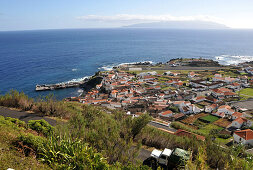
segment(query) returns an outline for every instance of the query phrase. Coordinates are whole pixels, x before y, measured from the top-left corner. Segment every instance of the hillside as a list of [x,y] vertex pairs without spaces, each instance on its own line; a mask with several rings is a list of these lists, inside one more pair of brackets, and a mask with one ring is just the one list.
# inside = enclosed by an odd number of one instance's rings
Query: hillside
[[0,127],[1,131],[0,140],[1,148],[0,166],[8,168],[13,168],[23,166],[28,169],[30,168],[41,169],[51,168],[56,169],[66,169],[66,167],[73,169],[150,169],[137,159],[141,146],[143,145],[160,149],[169,148],[173,149],[177,147],[192,151],[192,160],[186,163],[189,169],[246,169],[252,166],[253,162],[245,152],[244,147],[237,147],[228,149],[224,149],[210,140],[208,136],[205,141],[199,141],[192,138],[179,137],[174,135],[147,125],[151,119],[147,114],[134,118],[127,116],[124,112],[72,102],[57,101],[49,97],[36,101],[17,91],[13,91],[0,97],[0,106],[13,107],[25,110],[32,112],[36,111],[45,116],[56,117],[59,121],[57,126],[53,127],[43,120],[35,121],[31,120],[26,123],[17,119],[0,117]]

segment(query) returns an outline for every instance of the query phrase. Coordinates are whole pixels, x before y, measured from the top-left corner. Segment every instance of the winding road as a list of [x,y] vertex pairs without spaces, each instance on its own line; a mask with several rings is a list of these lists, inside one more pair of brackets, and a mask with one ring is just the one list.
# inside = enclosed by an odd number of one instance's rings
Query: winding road
[[8,109],[10,108],[0,107],[0,115],[2,116],[16,118],[21,120],[27,123],[30,120],[39,120],[43,119],[47,121],[50,125],[55,126],[57,123],[57,121],[46,117],[44,117],[38,114],[34,113],[30,113],[22,111],[14,110]]

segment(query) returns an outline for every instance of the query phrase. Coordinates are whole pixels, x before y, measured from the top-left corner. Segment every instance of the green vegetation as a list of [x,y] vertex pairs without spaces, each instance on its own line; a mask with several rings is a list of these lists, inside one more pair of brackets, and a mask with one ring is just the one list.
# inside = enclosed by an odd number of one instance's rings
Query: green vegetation
[[[193,139],[195,138],[179,137],[174,135],[146,125],[150,121],[150,117],[146,114],[134,119],[119,111],[115,110],[106,110],[103,108],[69,102],[57,101],[50,97],[38,100],[30,99],[21,93],[12,92],[4,96],[0,96],[0,105],[19,108],[28,108],[32,111],[37,111],[41,110],[43,114],[68,119],[64,123],[60,123],[54,128],[43,121],[31,121],[27,124],[16,119],[0,117],[0,167],[5,169],[10,168],[18,169],[21,167],[25,169],[106,169],[149,169],[141,164],[137,158],[140,148],[144,145],[161,149],[168,148],[173,149],[177,147],[187,150],[192,151],[192,158],[186,165],[191,169],[248,169],[253,166],[253,162],[243,147],[232,147],[226,150],[209,139],[223,128],[210,124],[197,130],[178,122],[172,123],[173,126],[206,136],[206,141],[200,141]],[[31,107],[24,107],[21,101],[31,102]],[[220,137],[226,138],[226,136],[216,136]]]
[[[25,122],[21,121],[17,119],[10,118],[6,118],[2,116],[0,116],[0,165],[1,169],[9,169],[7,168],[20,169],[22,166],[22,169],[50,169],[48,165],[41,163],[37,160],[35,159],[33,155],[30,155],[24,156],[23,150],[19,149],[17,149],[14,145],[20,134],[31,134],[27,132],[27,131]],[[37,132],[32,132],[35,133]]]
[[239,94],[242,95],[244,96],[242,97],[247,96],[248,96],[248,98],[252,97],[253,99],[253,88],[247,88],[240,90]]
[[218,120],[219,118],[215,116],[211,115],[206,115],[208,116],[205,116],[198,119],[200,120],[207,123],[211,123]]
[[52,134],[54,129],[50,124],[43,119],[41,120],[30,120],[28,123],[28,127],[31,128],[31,129],[43,134],[43,135],[48,136]]
[[198,132],[205,135],[206,136],[208,136],[212,130],[216,130],[220,131],[224,129],[220,127],[212,124],[208,124],[208,125],[198,130]]

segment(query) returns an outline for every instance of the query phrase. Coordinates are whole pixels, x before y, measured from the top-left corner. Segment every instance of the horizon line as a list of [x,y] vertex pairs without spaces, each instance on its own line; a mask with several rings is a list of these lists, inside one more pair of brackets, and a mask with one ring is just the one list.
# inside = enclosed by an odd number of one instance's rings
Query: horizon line
[[25,31],[38,31],[61,30],[67,30],[84,29],[152,29],[175,30],[253,30],[253,28],[233,28],[229,27],[225,28],[208,28],[205,29],[199,28],[200,29],[196,28],[189,29],[187,28],[162,28],[156,27],[158,28],[142,27],[132,27],[123,26],[119,27],[94,27],[70,28],[53,28],[37,29],[28,29],[6,30],[0,30],[0,32],[8,32]]

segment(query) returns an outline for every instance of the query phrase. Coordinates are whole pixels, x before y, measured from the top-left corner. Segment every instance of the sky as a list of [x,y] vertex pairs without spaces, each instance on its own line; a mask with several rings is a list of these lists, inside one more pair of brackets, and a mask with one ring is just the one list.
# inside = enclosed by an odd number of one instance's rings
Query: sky
[[119,27],[138,23],[166,21],[173,21],[196,20],[211,21],[223,24],[232,28],[238,28],[253,29],[253,0],[0,0],[0,31],[23,30],[46,29],[84,28],[102,28]]

